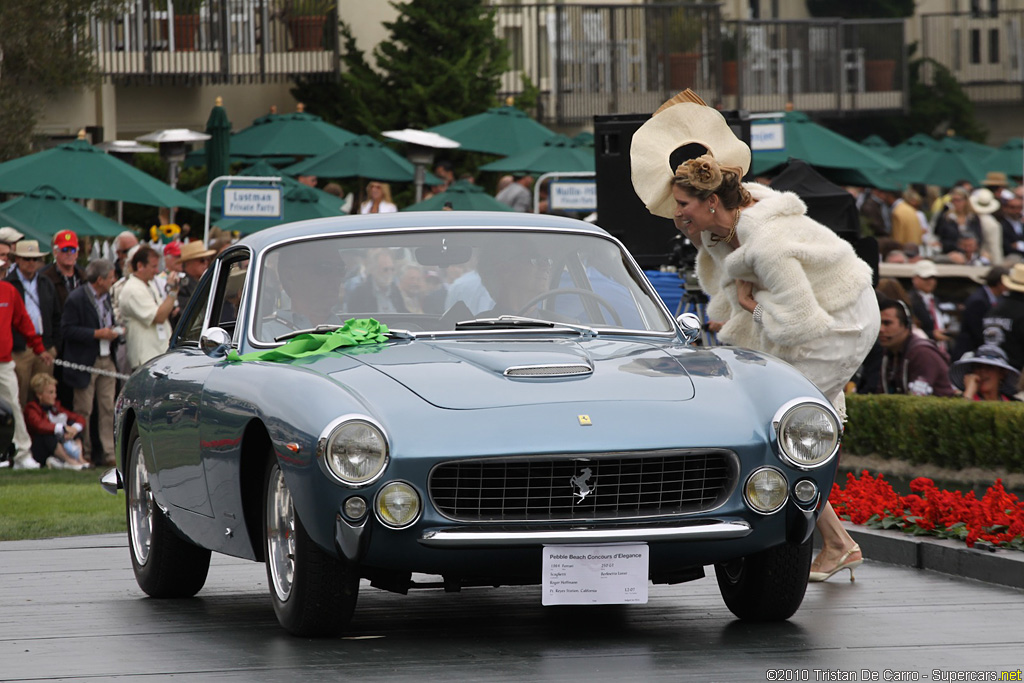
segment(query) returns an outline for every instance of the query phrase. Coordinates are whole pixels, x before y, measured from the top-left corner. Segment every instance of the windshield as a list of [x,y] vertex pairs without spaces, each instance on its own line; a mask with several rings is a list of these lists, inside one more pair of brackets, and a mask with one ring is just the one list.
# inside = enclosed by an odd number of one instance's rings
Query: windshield
[[391,328],[408,330],[414,333],[455,331],[457,323],[511,315],[601,329],[614,328],[643,331],[670,332],[673,325],[639,283],[640,274],[626,261],[617,244],[600,236],[536,231],[452,230],[357,235],[313,239],[287,243],[266,252],[260,270],[253,338],[267,344],[293,332],[322,326],[339,325],[349,318],[374,318]]

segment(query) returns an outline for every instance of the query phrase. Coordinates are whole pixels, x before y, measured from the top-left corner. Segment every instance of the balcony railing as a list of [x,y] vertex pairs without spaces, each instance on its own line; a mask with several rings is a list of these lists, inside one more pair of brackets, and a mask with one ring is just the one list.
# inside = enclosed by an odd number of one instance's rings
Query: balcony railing
[[502,97],[521,93],[523,72],[540,90],[540,119],[552,125],[586,124],[594,114],[649,112],[684,87],[691,87],[707,101],[725,109],[744,109],[754,112],[784,110],[787,106],[836,116],[849,112],[902,110],[907,104],[904,26],[901,20],[723,21],[717,5],[684,3],[651,5],[595,5],[533,4],[496,6],[499,33],[507,42],[512,53],[511,69],[503,76]]
[[[1020,103],[1024,98],[1024,11],[1007,11],[947,14],[930,14],[921,16],[921,56],[932,59],[948,68],[973,102],[999,104]],[[927,62],[922,71],[922,77],[928,84],[934,81],[935,71]]]
[[90,27],[96,47],[97,64],[104,77],[118,83],[156,84],[178,82],[225,83],[269,82],[297,75],[333,77],[338,69],[338,45],[337,16],[334,11],[321,16],[290,16],[282,9],[285,5],[278,0],[132,0],[123,15],[113,21],[94,20]]

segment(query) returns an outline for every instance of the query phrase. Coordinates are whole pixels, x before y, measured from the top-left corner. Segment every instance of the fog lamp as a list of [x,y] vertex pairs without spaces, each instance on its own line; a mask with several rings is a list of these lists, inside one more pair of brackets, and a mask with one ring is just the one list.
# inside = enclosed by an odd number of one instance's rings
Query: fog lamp
[[795,498],[800,502],[806,504],[814,500],[818,493],[818,488],[815,482],[804,478],[796,483],[793,490]]
[[403,528],[412,524],[417,520],[421,510],[420,497],[416,490],[410,485],[404,482],[391,482],[382,487],[377,495],[375,508],[378,519],[387,526],[394,528]]
[[770,514],[780,509],[788,497],[787,482],[783,474],[777,470],[765,467],[754,471],[749,477],[744,488],[744,497],[747,504],[755,511],[762,514]]
[[366,513],[367,509],[367,505],[366,500],[358,496],[354,496],[345,500],[343,507],[344,513],[349,519],[356,520],[362,519]]

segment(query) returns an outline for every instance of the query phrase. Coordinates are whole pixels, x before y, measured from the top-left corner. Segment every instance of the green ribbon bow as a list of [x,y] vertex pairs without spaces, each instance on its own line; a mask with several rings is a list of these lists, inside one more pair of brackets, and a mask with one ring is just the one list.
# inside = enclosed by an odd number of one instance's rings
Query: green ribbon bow
[[338,348],[382,343],[387,341],[388,327],[373,319],[350,319],[336,330],[326,333],[308,333],[299,335],[277,348],[240,355],[235,350],[231,350],[226,358],[230,361],[254,361],[258,360],[275,362],[286,361],[326,354]]

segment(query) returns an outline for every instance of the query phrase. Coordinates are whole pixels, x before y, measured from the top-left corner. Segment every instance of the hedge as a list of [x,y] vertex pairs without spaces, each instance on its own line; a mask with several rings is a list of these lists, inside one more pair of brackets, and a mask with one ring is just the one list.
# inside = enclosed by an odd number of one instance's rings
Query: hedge
[[859,455],[876,455],[955,469],[971,467],[988,468],[1003,468],[1012,472],[1024,472],[1024,403],[971,401],[960,398],[945,398],[890,395],[851,395],[846,397],[848,419],[843,439],[843,451]]

